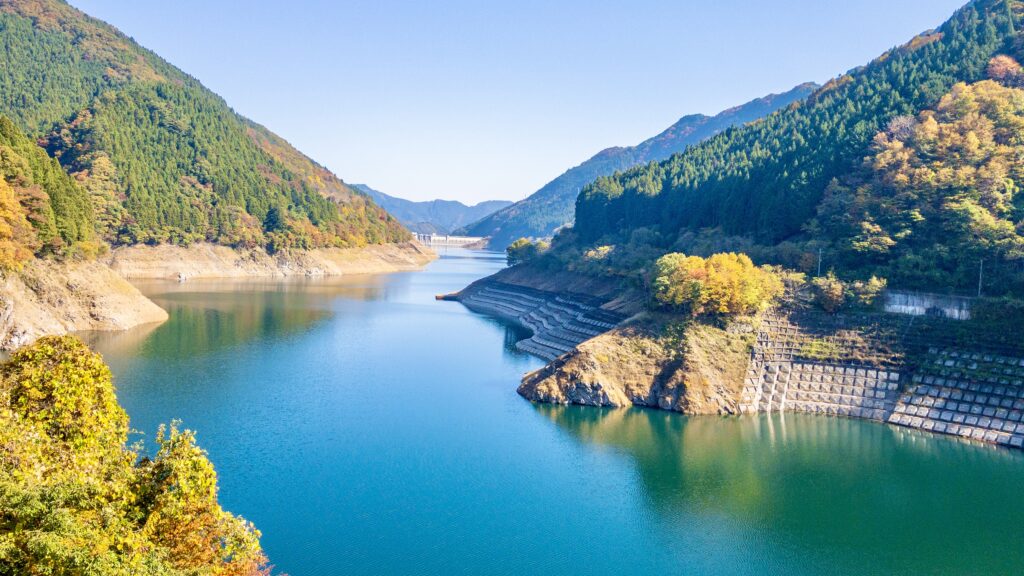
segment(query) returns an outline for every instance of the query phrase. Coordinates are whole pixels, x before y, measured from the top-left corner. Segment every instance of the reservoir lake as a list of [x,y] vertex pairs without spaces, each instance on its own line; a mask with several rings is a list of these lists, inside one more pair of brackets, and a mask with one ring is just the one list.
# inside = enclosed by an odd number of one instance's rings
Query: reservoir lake
[[223,506],[255,523],[276,571],[293,575],[659,575],[674,574],[799,575],[979,575],[1024,573],[1024,453],[972,444],[870,422],[796,414],[743,417],[690,417],[658,411],[533,405],[514,392],[522,375],[544,363],[513,348],[523,330],[468,311],[459,303],[434,300],[505,267],[503,254],[449,249],[423,272],[322,279],[160,282],[137,285],[171,314],[168,323],[121,332],[84,335],[112,367],[120,401],[132,419],[133,437],[152,449],[158,424],[178,420],[195,432],[217,468]]

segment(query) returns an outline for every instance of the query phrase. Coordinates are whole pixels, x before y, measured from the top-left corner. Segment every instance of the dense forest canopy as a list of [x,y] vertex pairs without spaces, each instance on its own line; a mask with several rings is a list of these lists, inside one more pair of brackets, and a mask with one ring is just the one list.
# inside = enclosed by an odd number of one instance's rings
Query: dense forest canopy
[[[1015,0],[976,0],[960,10],[944,25],[829,83],[809,98],[747,126],[735,128],[660,163],[654,163],[593,182],[578,197],[575,230],[555,246],[582,256],[593,246],[616,246],[622,252],[653,254],[677,251],[704,255],[724,251],[746,251],[758,259],[812,271],[819,257],[840,273],[892,277],[894,285],[962,290],[976,283],[979,260],[985,259],[1004,276],[989,279],[1003,291],[1024,289],[1017,234],[1023,218],[1015,192],[1018,182],[1019,83],[1012,57],[1021,53],[1022,42],[1017,30],[1022,6]],[[995,61],[996,82],[986,82],[994,57],[1007,55]]]
[[223,100],[196,81],[104,23],[83,14],[60,0],[0,0],[0,55],[5,65],[0,79],[0,112],[9,116],[18,127],[36,137],[93,198],[99,237],[118,244],[209,241],[237,246],[265,245],[271,249],[361,245],[406,240],[409,234],[381,208],[266,129],[236,114]]
[[76,251],[96,249],[93,210],[88,194],[41,148],[20,131],[10,119],[0,115],[0,269],[15,269],[34,255],[67,255]]
[[952,282],[963,287],[977,281],[982,262],[989,261],[989,284],[1017,285],[1024,279],[1024,201],[1019,195],[1024,175],[1024,90],[988,80],[973,84],[959,84],[934,108],[913,116],[896,117],[875,137],[871,152],[859,168],[828,185],[817,216],[807,228],[815,237],[825,239],[838,268],[884,274],[898,285],[940,286]]

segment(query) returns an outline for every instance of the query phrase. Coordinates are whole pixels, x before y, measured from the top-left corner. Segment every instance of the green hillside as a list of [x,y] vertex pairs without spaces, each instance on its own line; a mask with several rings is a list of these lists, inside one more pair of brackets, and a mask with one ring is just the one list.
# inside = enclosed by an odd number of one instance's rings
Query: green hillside
[[271,132],[235,113],[223,100],[190,77],[108,25],[89,17],[59,0],[0,0],[0,56],[5,72],[0,78],[0,111],[40,142],[93,197],[99,236],[117,244],[209,241],[238,246],[266,245],[272,249],[359,245],[405,240],[408,233],[379,207]]
[[92,250],[96,249],[93,214],[88,194],[41,148],[18,129],[10,119],[0,116],[0,269],[15,269],[34,255],[66,255],[77,250]]
[[[749,125],[732,129],[664,162],[645,166],[593,182],[578,197],[574,235],[576,246],[642,244],[656,253],[675,250],[696,253],[741,249],[767,260],[809,270],[822,253],[825,266],[852,273],[871,271],[892,276],[901,284],[936,289],[965,289],[978,282],[965,269],[977,269],[984,258],[1008,275],[1004,280],[1018,282],[1011,273],[1019,270],[1019,251],[1006,237],[1023,217],[1015,172],[989,173],[1003,191],[998,202],[986,197],[966,174],[987,165],[987,155],[1020,139],[1009,127],[1018,122],[992,104],[975,109],[966,121],[956,116],[980,96],[950,94],[958,83],[974,84],[987,78],[991,59],[999,54],[1018,55],[1022,44],[1016,29],[1022,7],[1014,0],[977,0],[964,7],[939,29],[920,36],[860,68],[840,76],[804,101]],[[933,187],[930,205],[943,211],[959,206],[959,215],[923,210],[925,202],[904,199],[881,208],[879,199],[888,194],[915,194],[923,189],[896,182],[865,187],[875,176],[866,173],[896,130],[900,145],[919,147],[918,169],[930,169],[943,179],[949,170],[961,170],[964,176]],[[921,112],[941,106],[943,97],[958,99],[959,105],[937,112],[939,121],[949,124],[949,134],[964,130],[961,121],[980,124],[973,139],[982,151],[979,156],[953,155],[953,149],[915,138]],[[997,94],[991,101],[1007,101],[1006,110],[1016,110],[1016,81],[1004,74],[1003,82],[1014,92]],[[893,204],[906,208],[904,215],[916,220],[912,225],[893,224]],[[922,238],[943,239],[944,249],[924,251]],[[1003,240],[974,241],[983,232]],[[875,246],[873,254],[857,253],[855,243],[861,248]],[[903,250],[880,250],[890,244]],[[973,225],[975,234],[963,233]]]
[[469,235],[491,237],[491,247],[503,249],[516,239],[523,237],[540,238],[550,236],[559,228],[572,223],[575,200],[582,188],[601,176],[608,176],[641,164],[663,160],[730,127],[753,121],[807,96],[818,87],[813,84],[802,84],[782,94],[772,94],[724,111],[714,116],[699,114],[685,116],[663,132],[635,146],[610,148],[602,151],[578,166],[570,169],[525,199],[467,226],[458,232]]

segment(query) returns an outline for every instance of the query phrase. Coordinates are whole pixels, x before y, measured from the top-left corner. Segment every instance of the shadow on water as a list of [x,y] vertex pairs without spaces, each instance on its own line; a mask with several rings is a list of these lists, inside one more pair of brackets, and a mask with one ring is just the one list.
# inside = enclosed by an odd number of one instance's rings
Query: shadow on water
[[504,334],[503,341],[503,347],[505,352],[511,356],[520,357],[533,357],[529,353],[519,350],[515,345],[520,341],[530,338],[532,335],[532,331],[518,324],[493,317],[479,315],[478,317],[483,323],[497,327],[502,330]]
[[858,556],[869,555],[874,568],[860,566],[854,573],[909,573],[948,574],[1012,573],[1024,563],[1020,519],[1024,517],[1024,454],[869,422],[795,414],[737,418],[689,417],[658,411],[634,409],[615,410],[539,405],[535,409],[583,444],[614,448],[633,462],[649,504],[669,527],[685,524],[692,514],[717,516],[745,529],[772,533],[768,540],[788,543],[800,557],[837,568],[856,565]]

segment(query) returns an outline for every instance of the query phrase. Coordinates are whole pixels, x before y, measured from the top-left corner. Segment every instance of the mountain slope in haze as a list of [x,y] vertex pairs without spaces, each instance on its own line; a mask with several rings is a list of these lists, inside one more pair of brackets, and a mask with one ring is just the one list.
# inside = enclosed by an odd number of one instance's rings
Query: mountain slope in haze
[[117,244],[209,241],[238,246],[265,245],[272,249],[359,245],[406,240],[408,232],[374,203],[265,128],[235,113],[223,100],[190,77],[107,24],[86,15],[61,0],[0,0],[0,111],[40,142],[92,195],[100,237]]
[[641,164],[663,160],[730,127],[754,121],[807,96],[819,87],[808,82],[782,94],[770,95],[724,111],[714,117],[701,114],[685,116],[668,129],[636,146],[611,148],[604,150],[578,166],[569,170],[527,198],[463,229],[467,235],[491,237],[491,246],[503,248],[519,237],[544,237],[552,235],[557,228],[572,223],[576,198],[582,188],[600,176],[608,176]]
[[[945,24],[834,80],[805,100],[756,122],[726,132],[669,159],[596,180],[578,198],[574,230],[562,242],[571,261],[585,264],[589,246],[622,247],[624,252],[656,254],[675,251],[699,255],[722,251],[744,251],[760,259],[811,272],[819,257],[840,275],[866,277],[873,274],[894,279],[897,286],[933,290],[977,290],[982,268],[987,293],[1024,292],[1024,238],[1019,233],[1024,216],[1024,196],[1016,192],[1023,181],[1018,154],[1024,118],[1024,76],[1018,63],[1024,55],[1024,37],[1018,31],[1024,8],[1018,0],[974,0],[953,15]],[[616,249],[606,248],[601,267],[615,268]],[[1000,81],[1005,89],[995,87],[989,77]],[[643,264],[626,264],[637,273]]]
[[479,220],[501,209],[511,205],[511,201],[494,200],[481,202],[470,207],[458,201],[436,200],[417,202],[390,196],[362,184],[352,184],[353,188],[366,194],[413,232],[428,234],[432,233],[448,234],[461,227]]

